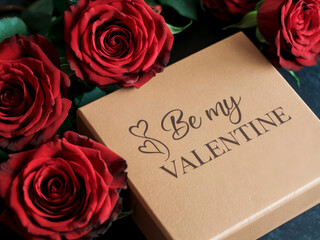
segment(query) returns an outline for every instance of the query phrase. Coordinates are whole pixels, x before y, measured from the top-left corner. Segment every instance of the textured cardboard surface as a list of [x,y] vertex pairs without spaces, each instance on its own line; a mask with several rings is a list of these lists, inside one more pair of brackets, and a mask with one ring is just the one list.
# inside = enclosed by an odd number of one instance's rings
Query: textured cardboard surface
[[[246,239],[257,238],[319,202],[320,198],[320,154],[319,121],[285,81],[243,34],[239,33],[172,65],[140,89],[122,89],[82,108],[78,111],[80,132],[89,133],[99,141],[105,144],[127,160],[130,187],[143,208],[150,216],[153,222],[166,238],[181,239]],[[139,217],[137,212],[137,223],[145,221],[145,217]],[[146,221],[141,227],[148,229]]]

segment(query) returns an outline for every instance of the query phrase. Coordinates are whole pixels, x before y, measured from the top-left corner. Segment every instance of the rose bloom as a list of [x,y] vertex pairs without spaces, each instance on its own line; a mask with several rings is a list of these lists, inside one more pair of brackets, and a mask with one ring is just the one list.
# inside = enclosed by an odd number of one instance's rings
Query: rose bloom
[[242,16],[255,9],[256,4],[260,1],[258,0],[203,0],[203,2],[206,8],[216,17],[224,21],[238,20]]
[[120,190],[126,187],[126,174],[124,170],[126,166],[126,162],[116,154],[106,147],[87,138],[72,132],[66,132],[61,138],[57,136],[52,140],[33,150],[12,154],[7,162],[0,164],[0,197],[4,199],[5,209],[1,216],[0,220],[27,239],[89,239],[105,232],[109,225],[118,215],[121,208]]
[[275,0],[267,0],[259,7],[257,17],[259,30],[267,41],[270,43],[269,53],[271,54],[272,60],[275,65],[291,70],[297,71],[303,66],[308,66],[315,65],[317,60],[319,59],[320,45],[320,2],[317,0],[296,0],[298,1],[286,0],[281,1]]
[[112,84],[118,84],[126,87],[130,86],[134,86],[138,88],[151,79],[157,73],[163,71],[169,60],[170,51],[173,43],[173,36],[166,24],[162,16],[156,13],[142,0],[79,0],[76,5],[70,7],[65,13],[65,31],[66,53],[68,62],[78,77],[102,88]]
[[71,106],[71,101],[62,97],[66,95],[67,87],[71,84],[67,75],[60,71],[60,62],[58,53],[54,46],[46,39],[39,35],[25,37],[16,35],[3,41],[0,45],[0,147],[8,149],[12,151],[20,151],[28,144],[35,146],[51,138],[65,119]]

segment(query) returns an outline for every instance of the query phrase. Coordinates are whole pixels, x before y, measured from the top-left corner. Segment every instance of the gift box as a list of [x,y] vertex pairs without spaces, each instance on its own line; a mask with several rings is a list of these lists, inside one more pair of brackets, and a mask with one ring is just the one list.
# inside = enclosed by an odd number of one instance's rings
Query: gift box
[[276,70],[264,57],[243,33],[238,33],[182,60],[168,67],[140,89],[130,88],[121,89],[79,109],[77,117],[79,132],[93,138],[107,146],[127,160],[131,204],[136,205],[133,218],[146,237],[152,239],[256,239],[320,202],[320,125],[318,119]]

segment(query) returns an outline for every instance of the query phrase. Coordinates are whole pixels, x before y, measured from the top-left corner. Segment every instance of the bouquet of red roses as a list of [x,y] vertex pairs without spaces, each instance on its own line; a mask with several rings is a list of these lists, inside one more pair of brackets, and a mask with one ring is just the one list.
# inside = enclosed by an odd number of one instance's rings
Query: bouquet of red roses
[[0,107],[0,144],[3,162],[0,166],[0,197],[4,203],[4,207],[1,211],[0,220],[26,239],[89,239],[102,235],[120,213],[122,202],[119,192],[127,187],[126,161],[106,147],[88,138],[67,130],[74,130],[75,111],[80,106],[85,90],[103,89],[111,85],[140,87],[157,73],[161,72],[168,62],[173,40],[173,36],[162,16],[153,10],[142,0],[105,0],[53,1],[39,0],[26,7],[5,6],[3,10],[23,10],[17,16],[0,19]]

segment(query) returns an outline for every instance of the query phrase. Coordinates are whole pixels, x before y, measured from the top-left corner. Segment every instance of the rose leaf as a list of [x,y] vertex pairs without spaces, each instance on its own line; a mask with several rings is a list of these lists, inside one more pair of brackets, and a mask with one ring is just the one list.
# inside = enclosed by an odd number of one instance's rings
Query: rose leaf
[[146,0],[144,1],[148,4],[146,5],[153,6],[158,5],[159,4],[157,0]]
[[86,92],[81,95],[76,97],[74,102],[78,108],[83,106],[106,95],[106,93],[104,91],[97,87],[93,87],[95,88],[89,92]]
[[50,26],[47,29],[47,37],[57,48],[60,47],[64,49],[65,45],[64,38],[64,19],[62,14],[61,16],[52,18]]
[[262,43],[269,44],[268,42],[263,36],[258,27],[256,29],[255,35],[256,34],[257,39]]
[[135,205],[131,210],[125,212],[121,212],[118,216],[116,220],[118,220],[131,215],[133,212],[134,214],[135,209]]
[[102,90],[104,91],[106,95],[118,90],[122,88],[122,86],[118,85],[113,85],[109,86]]
[[200,0],[200,7],[203,12],[207,12],[205,11],[207,10],[204,4],[203,0]]
[[224,30],[232,28],[242,28],[240,29],[255,27],[253,26],[257,26],[257,9],[246,14],[238,23],[230,25],[222,29],[224,29]]
[[172,33],[173,35],[174,33],[174,35],[179,33],[183,31],[189,27],[193,23],[192,19],[187,25],[181,27],[179,26],[174,26],[168,23],[166,23],[168,27]]
[[68,9],[69,5],[68,0],[54,0],[53,3],[56,10],[57,8],[57,10],[60,14],[64,14],[64,11]]
[[299,78],[296,74],[296,73],[291,70],[288,70],[288,71],[290,74],[296,81],[299,88],[301,87],[300,79]]
[[77,4],[78,0],[68,0],[68,4],[70,5],[74,5]]
[[26,25],[23,21],[23,20],[17,17],[12,17],[8,18],[4,18],[0,20],[0,42],[1,42],[5,39],[10,37],[16,34],[25,35],[29,34],[28,33],[28,30]]
[[74,71],[70,68],[70,64],[68,63],[64,63],[66,64],[60,64],[61,70],[62,71],[66,74],[67,74],[69,78],[74,75]]
[[38,0],[32,4],[26,9],[22,12],[21,16],[29,28],[33,33],[37,33],[44,34],[46,33],[46,29],[50,26],[51,21],[51,17],[54,9],[53,0]]
[[195,20],[197,20],[198,16],[198,10],[199,0],[174,0],[176,1],[168,0],[159,0],[160,4],[162,5],[166,5],[170,6],[179,12],[179,14],[185,17]]
[[70,114],[69,112],[69,115],[62,124],[59,128],[56,133],[58,135],[62,135],[64,132],[69,131],[77,131],[76,126],[76,119],[75,114]]
[[259,10],[258,9],[260,6],[265,0],[260,0],[256,5],[255,10]]
[[[2,150],[0,150],[0,160],[6,160],[8,159],[8,153]],[[0,161],[1,162],[3,161]]]

